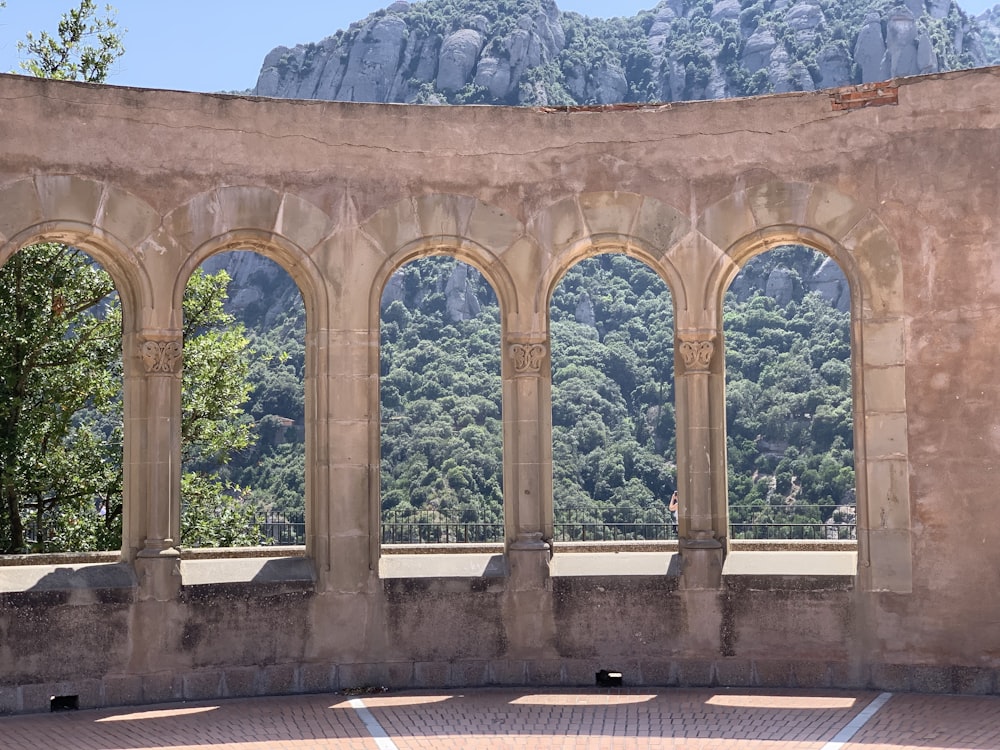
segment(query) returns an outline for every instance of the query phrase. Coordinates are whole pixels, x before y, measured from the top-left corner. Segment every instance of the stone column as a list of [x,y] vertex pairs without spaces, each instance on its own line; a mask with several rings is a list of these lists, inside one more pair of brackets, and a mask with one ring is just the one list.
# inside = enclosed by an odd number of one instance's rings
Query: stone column
[[126,482],[127,504],[140,507],[139,518],[128,522],[127,528],[142,535],[135,563],[140,582],[140,597],[148,599],[165,600],[175,597],[180,585],[178,543],[180,532],[180,442],[182,343],[179,333],[139,334],[136,338],[137,358],[142,364],[142,373],[132,381],[139,388],[130,388],[138,398],[130,398],[126,416],[132,450],[127,463],[129,474]]
[[544,588],[548,579],[548,563],[551,549],[552,525],[551,412],[550,402],[551,374],[548,341],[537,338],[508,339],[507,360],[504,364],[504,415],[505,461],[504,465],[506,546],[511,573],[511,582],[514,589]]
[[680,548],[683,564],[683,581],[686,588],[718,588],[721,584],[723,549],[717,530],[713,485],[713,474],[718,471],[725,472],[725,465],[714,466],[713,458],[718,453],[713,438],[711,369],[716,357],[716,333],[678,333],[676,341],[676,419],[678,464],[678,488],[680,497],[679,528]]
[[378,528],[380,505],[378,477],[379,465],[378,383],[378,329],[373,336],[366,330],[332,330],[326,334],[328,345],[320,345],[317,367],[321,398],[317,400],[315,457],[319,465],[309,470],[316,472],[315,481],[311,486],[312,527],[307,549],[317,564],[320,590],[339,593],[358,592],[373,584],[378,561]]

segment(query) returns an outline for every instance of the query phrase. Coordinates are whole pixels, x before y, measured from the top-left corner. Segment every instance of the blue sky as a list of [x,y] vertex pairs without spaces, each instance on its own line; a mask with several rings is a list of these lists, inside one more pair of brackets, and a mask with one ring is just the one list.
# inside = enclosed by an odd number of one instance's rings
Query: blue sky
[[[388,6],[392,0],[242,0],[115,0],[120,25],[128,30],[125,36],[126,53],[107,82],[117,85],[204,91],[244,90],[254,85],[264,56],[276,46],[318,41],[379,8]],[[18,72],[17,42],[28,31],[55,30],[59,18],[76,0],[7,0],[7,7],[0,10],[0,72]],[[655,6],[658,0],[557,0],[561,10],[605,17],[627,15]],[[995,0],[960,0],[960,6],[972,14],[993,6]]]

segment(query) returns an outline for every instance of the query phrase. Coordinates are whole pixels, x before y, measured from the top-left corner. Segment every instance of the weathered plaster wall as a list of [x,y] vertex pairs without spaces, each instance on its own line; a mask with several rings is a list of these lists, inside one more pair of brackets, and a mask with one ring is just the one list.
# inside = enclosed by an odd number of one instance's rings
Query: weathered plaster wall
[[[27,242],[53,238],[83,246],[113,274],[125,307],[126,517],[121,561],[0,567],[0,712],[45,709],[50,695],[78,694],[83,705],[328,689],[369,684],[591,683],[598,668],[622,668],[631,683],[845,686],[1000,692],[1000,606],[992,595],[1000,582],[1000,519],[994,511],[1000,440],[1000,348],[993,343],[1000,319],[1000,243],[993,228],[1000,202],[1000,68],[901,80],[866,108],[842,109],[831,92],[593,112],[419,107],[272,100],[100,87],[0,75],[0,264]],[[812,245],[837,259],[851,284],[859,518],[858,551],[744,553],[727,541],[721,294],[744,262],[771,246],[793,241]],[[433,253],[451,253],[477,266],[493,282],[502,309],[506,539],[499,573],[431,574],[418,562],[378,573],[378,300],[387,277],[409,259]],[[180,354],[180,298],[189,273],[213,252],[252,248],[280,262],[299,283],[307,308],[307,543],[304,557],[266,562],[189,560],[178,550]],[[678,463],[683,500],[678,551],[615,559],[554,549],[556,562],[578,554],[563,570],[551,560],[551,434],[547,299],[562,274],[581,258],[605,251],[630,253],[652,266],[671,286],[676,308]]]

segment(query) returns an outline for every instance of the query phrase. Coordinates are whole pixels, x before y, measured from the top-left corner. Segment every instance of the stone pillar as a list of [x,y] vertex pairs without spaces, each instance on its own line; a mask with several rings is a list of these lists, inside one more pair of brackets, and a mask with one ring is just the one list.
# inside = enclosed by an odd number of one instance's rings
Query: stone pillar
[[721,587],[723,548],[717,530],[714,473],[725,472],[725,464],[715,466],[713,459],[718,453],[713,434],[711,368],[716,356],[716,333],[679,333],[676,342],[675,371],[676,400],[679,508],[679,534],[684,587],[696,589]]
[[504,469],[506,546],[511,575],[511,585],[515,590],[543,588],[547,586],[552,533],[551,410],[550,406],[551,376],[548,342],[535,337],[508,341],[504,366],[504,387],[503,410],[505,453]]
[[372,583],[378,560],[379,497],[378,352],[378,337],[365,330],[332,330],[315,338],[317,355],[316,368],[318,397],[315,402],[315,448],[308,453],[317,464],[306,469],[314,473],[308,485],[311,526],[306,550],[316,564],[320,590],[339,593],[351,593],[365,590]]
[[140,583],[140,596],[145,599],[167,600],[176,596],[180,586],[178,541],[180,533],[180,442],[182,343],[179,333],[143,334],[136,337],[137,360],[141,362],[141,373],[133,376],[130,390],[136,397],[130,398],[126,416],[130,439],[130,454],[127,458],[126,503],[139,511],[137,519],[127,518],[126,534],[141,533],[135,564]]

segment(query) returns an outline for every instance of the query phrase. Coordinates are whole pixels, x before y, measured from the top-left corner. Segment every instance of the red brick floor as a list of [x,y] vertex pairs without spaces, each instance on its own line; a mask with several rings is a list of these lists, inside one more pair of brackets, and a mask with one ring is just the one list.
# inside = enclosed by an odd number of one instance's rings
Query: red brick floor
[[842,732],[879,694],[874,692],[771,691],[706,689],[552,690],[474,689],[347,696],[334,694],[189,703],[0,718],[0,750],[128,750],[138,748],[244,750],[430,750],[492,748],[518,750],[587,750],[660,748],[682,750],[907,750],[911,748],[959,748],[963,750],[1000,750],[1000,697],[893,695],[849,738]]

